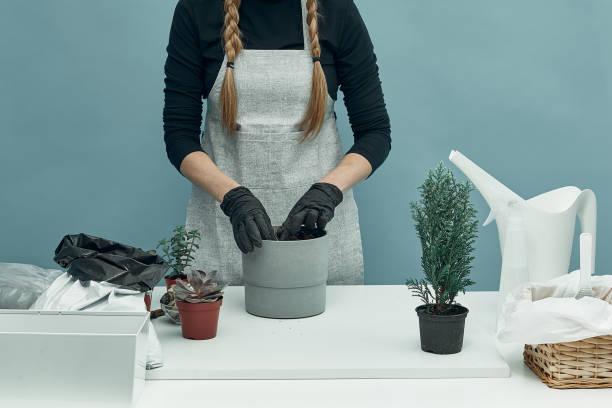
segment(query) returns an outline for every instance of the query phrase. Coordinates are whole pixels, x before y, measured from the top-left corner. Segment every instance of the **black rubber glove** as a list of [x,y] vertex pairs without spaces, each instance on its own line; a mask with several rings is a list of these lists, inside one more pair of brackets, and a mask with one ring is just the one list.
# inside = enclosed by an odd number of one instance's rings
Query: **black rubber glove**
[[244,254],[253,251],[255,247],[262,247],[262,239],[269,240],[275,240],[276,238],[270,219],[262,204],[251,192],[247,187],[239,186],[226,193],[220,206],[223,211],[230,219],[233,229],[234,237],[237,245]]
[[334,185],[320,182],[315,184],[302,196],[291,210],[280,231],[279,238],[283,240],[296,235],[303,224],[308,228],[324,230],[328,222],[333,218],[335,208],[343,201],[343,195],[341,190]]

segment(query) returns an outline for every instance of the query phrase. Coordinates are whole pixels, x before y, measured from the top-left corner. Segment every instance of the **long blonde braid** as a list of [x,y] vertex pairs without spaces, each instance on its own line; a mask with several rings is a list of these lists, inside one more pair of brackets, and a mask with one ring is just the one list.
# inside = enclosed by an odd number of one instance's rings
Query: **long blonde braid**
[[[305,115],[299,124],[305,130],[299,141],[304,141],[312,135],[316,136],[320,130],[324,119],[328,92],[326,79],[320,62],[321,50],[318,34],[318,0],[307,0],[307,22],[309,29],[311,55],[314,61],[313,68],[311,94]],[[243,47],[240,31],[238,27],[239,17],[238,10],[242,0],[224,0],[224,46],[228,64],[221,89],[220,101],[223,125],[232,132],[236,130],[237,104],[237,96],[235,84],[233,63]]]
[[324,72],[321,64],[319,60],[321,56],[321,49],[319,41],[318,28],[318,0],[307,0],[306,6],[308,11],[307,18],[307,22],[309,29],[310,41],[310,51],[314,61],[313,68],[311,94],[308,106],[304,117],[300,123],[300,125],[304,130],[301,140],[305,140],[312,135],[316,136],[320,130],[325,116],[328,89]]
[[220,97],[220,103],[222,112],[222,124],[231,132],[236,131],[237,109],[238,105],[234,74],[234,69],[233,65],[238,55],[243,47],[240,30],[238,29],[239,16],[238,10],[242,0],[225,0],[224,5],[224,47],[228,62],[222,86]]

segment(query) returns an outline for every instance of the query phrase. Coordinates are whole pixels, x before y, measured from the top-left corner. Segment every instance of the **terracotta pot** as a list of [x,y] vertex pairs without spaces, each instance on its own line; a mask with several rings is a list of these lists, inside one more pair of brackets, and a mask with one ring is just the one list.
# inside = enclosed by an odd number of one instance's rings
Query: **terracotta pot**
[[146,310],[149,311],[151,310],[151,296],[150,292],[146,292],[144,295],[144,302],[146,306]]
[[167,291],[172,286],[177,283],[175,279],[171,279],[165,278],[165,280]]
[[206,340],[216,337],[220,308],[222,304],[222,297],[215,302],[197,303],[192,303],[177,301],[176,304],[179,311],[181,322],[182,334],[184,338],[196,340]]
[[[167,290],[171,288],[170,287],[176,284],[176,279],[173,279],[165,278],[165,281]],[[189,279],[185,278],[181,280],[188,282],[188,280]]]
[[461,305],[456,305],[458,313],[450,315],[437,315],[426,313],[427,305],[421,305],[415,309],[419,318],[419,322],[421,345],[423,351],[439,354],[453,354],[461,351],[463,343],[465,320],[469,310]]

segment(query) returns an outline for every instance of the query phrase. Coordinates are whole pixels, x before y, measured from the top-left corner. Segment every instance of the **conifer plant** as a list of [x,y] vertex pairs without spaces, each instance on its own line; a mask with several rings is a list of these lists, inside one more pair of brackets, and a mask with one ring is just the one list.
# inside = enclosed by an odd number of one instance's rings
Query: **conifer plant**
[[[412,216],[415,222],[416,231],[422,247],[421,265],[424,275],[421,279],[407,279],[406,284],[413,294],[424,303],[416,309],[420,322],[422,350],[441,354],[448,354],[460,351],[462,346],[464,321],[469,309],[456,303],[456,297],[460,292],[465,293],[466,288],[475,283],[469,278],[478,228],[477,213],[469,198],[473,187],[470,182],[458,182],[451,171],[441,162],[434,170],[430,170],[423,184],[419,188],[420,200],[410,203]],[[451,320],[461,327],[448,324]]]

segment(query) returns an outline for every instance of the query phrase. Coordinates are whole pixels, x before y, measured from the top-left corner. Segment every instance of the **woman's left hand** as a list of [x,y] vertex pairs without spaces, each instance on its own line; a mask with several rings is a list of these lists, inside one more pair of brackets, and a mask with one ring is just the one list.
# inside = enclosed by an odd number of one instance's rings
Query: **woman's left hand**
[[297,234],[302,225],[312,229],[317,228],[324,231],[326,225],[333,218],[335,208],[343,201],[343,192],[333,184],[322,182],[314,184],[298,201],[291,210],[287,218],[281,227],[279,235],[279,240],[284,240]]

